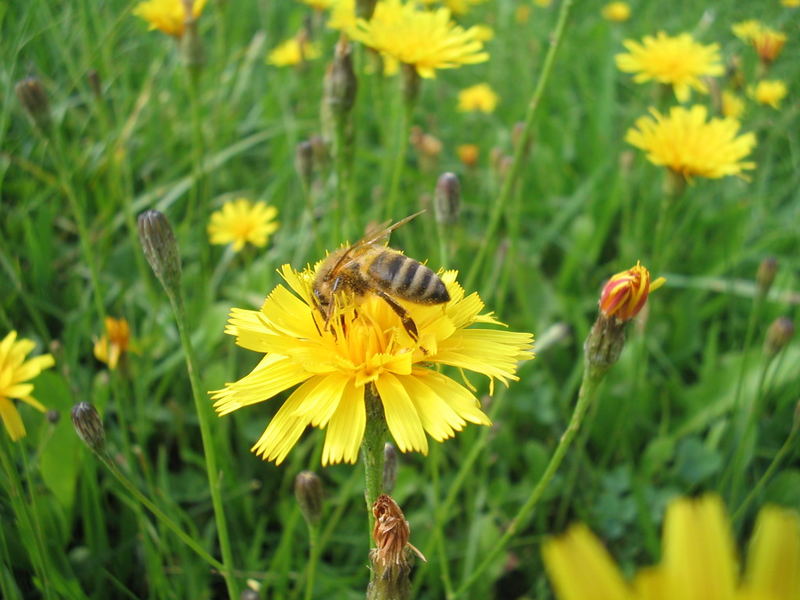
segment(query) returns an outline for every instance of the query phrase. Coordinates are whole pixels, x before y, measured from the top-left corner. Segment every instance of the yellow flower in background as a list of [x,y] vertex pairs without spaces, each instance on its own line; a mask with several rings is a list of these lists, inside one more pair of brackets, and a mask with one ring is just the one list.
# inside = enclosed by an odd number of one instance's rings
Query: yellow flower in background
[[523,24],[528,22],[530,18],[531,11],[531,7],[527,5],[520,5],[515,8],[514,15],[515,21],[519,24]]
[[480,83],[460,91],[458,95],[458,110],[464,112],[471,112],[478,111],[486,113],[490,113],[494,111],[499,101],[499,97],[487,83]]
[[207,229],[211,244],[232,244],[234,252],[239,252],[248,243],[258,247],[264,247],[272,234],[278,229],[279,225],[275,220],[277,213],[276,208],[262,201],[253,203],[244,197],[225,203],[220,210],[213,213]]
[[475,324],[500,324],[490,313],[480,314],[485,306],[475,292],[466,297],[452,270],[440,275],[451,298],[446,304],[425,305],[399,301],[417,326],[418,339],[414,342],[391,307],[375,294],[366,294],[361,300],[341,295],[327,326],[312,298],[313,269],[297,272],[286,264],[279,270],[290,289],[279,284],[269,295],[259,311],[233,308],[225,333],[236,336],[236,344],[265,355],[249,375],[211,394],[220,416],[270,398],[297,385],[271,421],[252,451],[280,465],[308,425],[327,430],[322,457],[323,465],[356,461],[365,428],[365,396],[369,388],[378,391],[389,430],[400,450],[428,453],[427,434],[439,442],[451,437],[468,423],[491,424],[472,391],[436,369],[439,364],[474,371],[506,384],[515,377],[518,361],[531,359],[532,334],[469,327]]
[[604,5],[601,11],[602,16],[607,20],[615,22],[622,22],[626,21],[630,18],[631,12],[630,6],[626,2],[616,1]]
[[[140,17],[149,23],[149,30],[157,29],[169,35],[180,38],[184,32],[186,16],[186,10],[183,0],[146,0],[136,5],[133,10],[133,14]],[[194,18],[198,18],[202,13],[207,0],[195,0],[192,10]]]
[[765,28],[751,39],[751,43],[755,49],[761,61],[766,64],[773,62],[780,54],[785,44],[787,37],[785,33],[769,28]]
[[130,330],[128,322],[123,318],[117,319],[110,317],[106,317],[105,322],[105,328],[106,332],[95,342],[93,350],[96,359],[108,365],[111,370],[115,370],[121,358],[128,349],[130,342]]
[[559,600],[586,600],[590,598],[618,600],[797,600],[800,596],[800,517],[793,511],[768,506],[760,511],[751,541],[745,574],[740,578],[730,526],[720,499],[712,494],[698,499],[679,498],[670,504],[665,517],[662,539],[662,563],[639,571],[632,585],[626,582],[613,560],[597,538],[583,525],[574,525],[562,536],[546,541],[542,548],[543,560]]
[[357,19],[355,0],[334,0],[331,10],[330,17],[327,23],[327,27],[338,30],[343,31],[352,37],[356,29]]
[[479,24],[472,27],[475,32],[475,39],[484,42],[492,40],[494,38],[495,34],[494,30],[488,26]]
[[788,7],[793,8],[800,7],[800,0],[781,0],[781,5],[785,7]]
[[26,432],[22,419],[12,399],[19,400],[44,413],[46,408],[31,396],[34,389],[33,383],[25,383],[35,377],[43,370],[54,366],[54,360],[51,354],[45,354],[25,360],[27,355],[36,347],[33,341],[26,339],[17,340],[17,331],[11,331],[0,343],[0,417],[10,438],[15,441],[25,436]]
[[314,43],[307,41],[303,35],[299,35],[286,40],[273,49],[268,55],[266,62],[269,64],[280,67],[287,66],[292,66],[318,58],[321,54],[318,46]]
[[475,28],[465,29],[455,24],[448,9],[442,8],[429,11],[419,9],[414,1],[403,3],[399,0],[383,0],[377,4],[371,21],[359,20],[355,38],[371,48],[397,61],[414,67],[420,76],[426,78],[433,78],[437,69],[454,68],[467,64],[473,64],[487,61],[489,57],[483,50],[483,44],[478,38]]
[[463,164],[469,168],[473,168],[477,163],[480,152],[479,146],[475,144],[464,144],[457,146],[456,151],[458,158]]
[[300,2],[309,6],[317,10],[324,10],[330,8],[336,4],[338,0],[299,0]]
[[663,115],[654,109],[650,110],[651,116],[639,117],[634,127],[628,130],[625,138],[628,143],[646,152],[648,160],[657,165],[666,167],[675,173],[689,179],[694,176],[717,178],[729,175],[738,175],[744,178],[743,171],[755,168],[755,163],[742,161],[757,144],[754,133],[738,134],[740,123],[732,118],[713,118],[707,122],[707,110],[704,106],[696,105],[688,109],[679,106],[672,108],[668,116]]
[[645,36],[641,43],[630,39],[623,42],[629,53],[615,55],[617,66],[622,71],[635,74],[634,82],[642,83],[653,80],[663,84],[672,85],[677,99],[681,102],[689,100],[691,89],[704,93],[708,92],[706,84],[701,80],[702,77],[720,75],[725,71],[720,59],[719,44],[703,45],[695,41],[687,32],[672,38],[662,31],[655,36]]
[[750,43],[754,37],[760,33],[765,27],[765,25],[759,21],[754,19],[750,19],[736,23],[731,26],[732,31],[736,37],[747,43]]
[[614,317],[620,321],[628,321],[635,317],[644,306],[650,293],[658,289],[665,283],[666,279],[661,276],[651,283],[649,270],[637,262],[636,266],[613,275],[604,285],[599,302],[599,309],[606,318]]
[[768,105],[776,109],[780,108],[780,104],[788,92],[786,84],[780,80],[760,80],[754,89],[750,89],[750,94],[758,103]]
[[721,103],[721,108],[723,116],[735,119],[737,119],[745,112],[745,101],[735,93],[729,90],[725,90],[722,92]]

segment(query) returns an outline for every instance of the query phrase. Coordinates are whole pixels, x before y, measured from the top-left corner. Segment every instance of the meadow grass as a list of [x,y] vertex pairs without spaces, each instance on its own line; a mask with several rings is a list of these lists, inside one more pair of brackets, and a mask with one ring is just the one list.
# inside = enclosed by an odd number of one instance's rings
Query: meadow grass
[[[454,269],[511,330],[537,333],[537,359],[520,365],[520,381],[494,389],[474,378],[494,427],[470,426],[426,455],[401,454],[394,496],[412,527],[412,542],[428,557],[413,572],[414,598],[553,598],[539,554],[543,538],[580,519],[598,533],[625,570],[657,561],[663,508],[675,496],[714,490],[725,500],[739,541],[747,538],[758,507],[769,502],[800,508],[800,464],[796,447],[800,352],[795,341],[772,358],[762,350],[768,327],[779,316],[797,319],[800,228],[798,120],[798,9],[783,8],[777,1],[634,3],[630,21],[611,24],[600,17],[601,2],[575,2],[533,117],[529,150],[521,148],[518,179],[506,192],[491,151],[513,156],[513,127],[526,116],[557,21],[559,6],[496,0],[474,7],[461,21],[491,25],[490,62],[446,71],[424,82],[410,122],[443,142],[441,154],[424,157],[412,145],[403,156],[393,214],[386,207],[404,137],[399,79],[360,74],[354,115],[356,143],[349,201],[336,206],[331,163],[315,166],[311,186],[305,189],[294,168],[296,145],[318,134],[323,73],[338,36],[298,1],[209,2],[198,23],[205,59],[196,76],[189,75],[176,42],[131,15],[134,2],[11,2],[0,5],[2,103],[0,107],[0,336],[13,329],[53,354],[57,365],[35,379],[36,398],[62,416],[56,423],[21,405],[28,436],[15,444],[0,432],[0,594],[4,598],[222,598],[230,590],[215,567],[176,537],[167,522],[177,525],[218,561],[221,555],[197,411],[171,306],[143,257],[136,230],[136,216],[154,207],[173,223],[182,256],[187,332],[195,353],[200,391],[217,389],[249,372],[257,359],[223,334],[230,307],[257,308],[280,279],[275,269],[288,262],[298,270],[361,233],[369,223],[429,210],[393,234],[391,245],[435,268]],[[219,476],[237,594],[251,580],[259,598],[294,599],[306,594],[308,535],[292,489],[296,474],[310,468],[322,478],[326,496],[318,538],[314,598],[361,598],[369,578],[361,465],[319,466],[323,433],[309,429],[281,466],[262,461],[249,450],[281,402],[277,399],[217,419],[209,401],[204,405]],[[689,31],[704,43],[719,42],[724,59],[740,56],[749,77],[757,70],[754,52],[731,34],[731,23],[755,17],[790,34],[769,75],[789,82],[789,95],[779,110],[749,102],[741,128],[758,136],[751,178],[697,179],[665,203],[667,174],[624,141],[625,132],[651,105],[665,111],[675,103],[670,90],[635,83],[613,64],[625,38]],[[568,453],[533,511],[475,582],[470,578],[531,495],[573,411],[583,371],[583,349],[604,280],[639,261],[667,280],[630,328],[622,357],[606,377]],[[240,195],[278,207],[280,227],[266,248],[246,247],[240,254],[209,244],[206,227],[212,211]],[[67,416],[73,404],[89,400],[104,417],[110,461],[164,515],[157,519],[78,439]],[[121,369],[111,371],[91,355],[106,315],[128,319],[135,342]],[[324,57],[295,68],[266,66],[264,55],[309,20]],[[462,190],[461,214],[456,224],[437,228],[430,203],[437,178],[444,170],[458,174]],[[14,95],[14,84],[29,75],[39,77],[49,97],[50,127],[35,126]],[[457,90],[485,80],[502,98],[492,115],[456,112]],[[754,274],[769,255],[778,258],[778,275],[768,295],[760,297]],[[481,148],[476,167],[460,164],[455,147],[468,142]],[[517,20],[519,6],[531,7],[528,21]],[[356,47],[356,61],[363,66],[370,56]],[[694,94],[692,100],[711,105],[710,97]]]

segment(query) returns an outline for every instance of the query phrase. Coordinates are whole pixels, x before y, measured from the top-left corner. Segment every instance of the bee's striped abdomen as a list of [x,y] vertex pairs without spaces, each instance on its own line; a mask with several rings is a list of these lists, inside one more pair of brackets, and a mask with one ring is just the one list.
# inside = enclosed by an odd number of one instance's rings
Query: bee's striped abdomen
[[370,276],[380,285],[383,290],[400,298],[421,304],[437,304],[449,301],[450,296],[442,280],[430,269],[417,261],[395,251],[385,250],[375,257],[368,269]]

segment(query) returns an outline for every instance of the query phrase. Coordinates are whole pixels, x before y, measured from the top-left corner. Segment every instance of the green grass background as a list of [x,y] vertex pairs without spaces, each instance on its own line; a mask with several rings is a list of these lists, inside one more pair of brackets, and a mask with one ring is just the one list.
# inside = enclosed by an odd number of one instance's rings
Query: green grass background
[[[395,495],[412,526],[412,541],[430,560],[413,571],[417,598],[442,598],[468,576],[506,527],[540,475],[572,411],[582,370],[582,344],[594,318],[599,290],[606,277],[641,260],[669,283],[650,298],[648,315],[632,325],[622,358],[608,375],[597,404],[532,519],[465,598],[552,598],[539,555],[542,538],[580,519],[599,534],[626,571],[657,561],[663,508],[675,495],[718,491],[734,513],[791,433],[798,395],[800,350],[795,342],[768,365],[761,348],[767,327],[777,316],[797,317],[800,215],[798,164],[798,11],[773,2],[633,2],[631,21],[615,25],[600,19],[601,1],[576,2],[537,115],[532,149],[475,285],[489,307],[514,330],[535,332],[542,347],[536,360],[520,366],[520,380],[485,401],[496,425],[490,429],[472,426],[428,455],[401,455]],[[222,331],[230,307],[256,308],[279,279],[274,269],[287,262],[300,269],[384,215],[400,107],[397,79],[363,76],[355,112],[357,139],[354,192],[359,214],[348,216],[333,206],[329,165],[316,169],[313,229],[293,162],[297,143],[319,133],[320,81],[337,35],[319,24],[313,29],[326,57],[298,69],[265,66],[265,52],[296,32],[312,10],[291,1],[210,2],[199,22],[206,58],[194,96],[176,43],[129,14],[134,3],[121,1],[27,2],[0,3],[0,193],[0,335],[14,328],[54,354],[57,366],[35,380],[37,398],[62,414],[56,425],[22,405],[28,437],[13,446],[4,436],[0,496],[0,581],[4,598],[220,598],[226,593],[222,580],[126,494],[75,436],[67,414],[74,402],[90,400],[104,415],[109,445],[119,465],[151,499],[217,556],[215,527],[191,393],[170,306],[144,261],[134,231],[135,214],[152,207],[167,213],[180,240],[190,328],[205,389],[215,389],[248,373],[259,357],[236,346]],[[461,22],[494,27],[490,62],[446,72],[424,82],[413,122],[444,143],[435,165],[427,166],[409,148],[395,220],[412,213],[431,196],[438,174],[451,169],[462,178],[462,217],[444,231],[449,257],[443,265],[431,211],[394,233],[392,245],[436,267],[469,271],[502,181],[489,160],[493,148],[512,153],[511,128],[524,117],[559,9],[534,7],[526,24],[514,18],[517,2],[495,0],[474,8]],[[670,94],[618,72],[612,59],[626,37],[689,31],[705,43],[718,42],[725,60],[741,55],[748,78],[756,71],[755,54],[729,32],[732,22],[756,17],[787,32],[790,40],[769,73],[788,82],[790,91],[780,111],[749,103],[741,127],[758,135],[752,179],[697,180],[669,205],[665,247],[655,255],[654,236],[666,175],[623,141],[625,130],[652,105],[665,109],[675,103]],[[314,598],[361,598],[367,579],[367,534],[361,465],[318,466],[314,456],[323,434],[309,430],[280,468],[248,452],[283,398],[212,421],[238,580],[255,579],[262,598],[301,598],[308,550],[306,530],[291,490],[295,474],[310,466],[322,477],[326,492],[321,558]],[[268,247],[234,255],[208,243],[205,227],[211,212],[238,195],[276,204],[281,227]],[[794,445],[734,527],[740,543],[747,538],[757,506],[769,501],[800,508],[800,463]],[[122,371],[110,372],[92,357],[92,339],[102,334],[102,312],[129,320],[138,349]],[[30,74],[40,77],[49,96],[53,126],[49,137],[36,132],[14,94],[14,83]],[[457,90],[486,80],[502,98],[492,116],[456,113]],[[777,256],[779,269],[772,294],[755,304],[754,272],[766,256]],[[101,295],[93,294],[91,270],[79,243],[73,204],[84,214]],[[757,436],[743,448],[740,469],[733,464],[747,410],[757,410]],[[482,154],[475,170],[460,165],[454,148],[461,143],[478,143]],[[92,93],[90,72],[101,80],[101,95]],[[731,490],[733,471],[742,473],[741,485]],[[711,106],[709,95],[692,99]]]

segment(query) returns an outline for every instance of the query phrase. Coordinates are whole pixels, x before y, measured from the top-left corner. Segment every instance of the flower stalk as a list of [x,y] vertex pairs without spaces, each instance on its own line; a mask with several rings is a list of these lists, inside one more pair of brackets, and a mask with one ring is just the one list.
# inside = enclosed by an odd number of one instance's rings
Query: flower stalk
[[365,471],[365,499],[370,518],[370,531],[374,526],[374,517],[372,513],[372,506],[383,491],[383,479],[385,454],[384,450],[387,434],[387,427],[381,399],[370,386],[365,390],[366,418],[366,427],[362,444],[361,450]]

